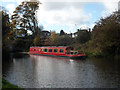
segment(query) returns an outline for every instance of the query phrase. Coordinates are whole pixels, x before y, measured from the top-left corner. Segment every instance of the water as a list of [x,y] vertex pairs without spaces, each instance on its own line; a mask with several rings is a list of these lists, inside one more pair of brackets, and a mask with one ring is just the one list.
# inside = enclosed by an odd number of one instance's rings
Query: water
[[4,78],[8,80],[10,82],[24,88],[119,88],[120,86],[120,64],[117,60],[109,59],[97,59],[95,58],[83,60],[75,60],[63,58],[53,57],[33,55],[22,54],[18,53],[20,54],[11,54],[11,57],[9,61],[5,61],[4,59],[3,66],[3,74]]

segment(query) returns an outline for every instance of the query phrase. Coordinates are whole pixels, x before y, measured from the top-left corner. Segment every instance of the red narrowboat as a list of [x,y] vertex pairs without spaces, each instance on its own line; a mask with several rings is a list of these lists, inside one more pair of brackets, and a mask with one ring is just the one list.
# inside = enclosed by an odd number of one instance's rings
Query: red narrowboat
[[86,56],[86,54],[81,52],[82,51],[74,51],[73,47],[59,46],[52,46],[46,47],[48,46],[44,47],[30,47],[29,54],[43,55],[49,56],[53,56],[66,57],[73,59],[76,58],[85,58]]

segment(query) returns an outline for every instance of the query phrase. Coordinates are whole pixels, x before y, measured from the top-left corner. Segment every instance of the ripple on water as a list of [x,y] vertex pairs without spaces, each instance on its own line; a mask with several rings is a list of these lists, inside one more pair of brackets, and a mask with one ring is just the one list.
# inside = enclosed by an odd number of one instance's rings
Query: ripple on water
[[80,60],[76,60],[61,58],[54,57],[38,56],[31,56],[25,55],[23,54],[24,57],[19,58],[15,57],[13,57],[13,61],[8,63],[7,61],[5,64],[4,66],[3,64],[3,75],[6,79],[12,83],[24,88],[107,88],[112,87],[110,88],[115,88],[119,87],[120,83],[119,84],[120,79],[119,75],[120,75],[119,65],[117,65],[114,61],[114,64],[113,65],[113,61],[107,61],[103,59],[92,59]]

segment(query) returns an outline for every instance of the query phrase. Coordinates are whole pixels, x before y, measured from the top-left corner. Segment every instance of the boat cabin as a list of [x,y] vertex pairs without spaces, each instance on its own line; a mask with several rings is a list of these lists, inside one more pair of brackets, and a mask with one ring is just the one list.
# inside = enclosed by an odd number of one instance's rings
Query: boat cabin
[[30,52],[29,50],[30,53],[41,54],[53,54],[51,55],[61,54],[59,55],[68,54],[75,55],[79,53],[78,51],[73,51],[74,48],[73,47],[69,47],[61,46],[62,47],[58,46],[60,47],[52,46],[53,47],[48,46],[50,47],[30,47]]

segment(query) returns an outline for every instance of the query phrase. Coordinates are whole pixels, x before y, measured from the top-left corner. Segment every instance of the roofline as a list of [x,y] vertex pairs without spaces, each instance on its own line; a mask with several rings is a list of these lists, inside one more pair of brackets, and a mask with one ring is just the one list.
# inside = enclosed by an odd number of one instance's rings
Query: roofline
[[68,46],[29,46],[32,47],[70,47]]

